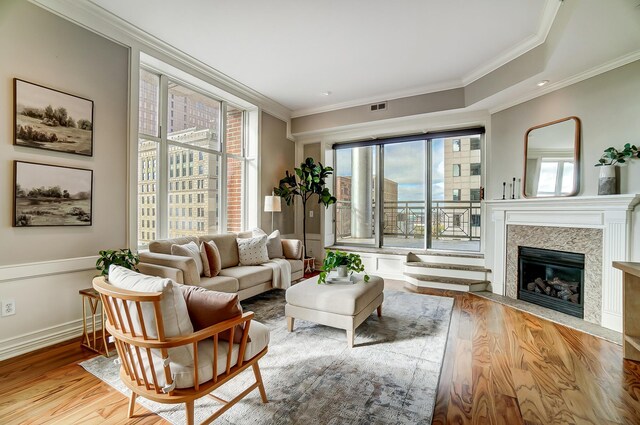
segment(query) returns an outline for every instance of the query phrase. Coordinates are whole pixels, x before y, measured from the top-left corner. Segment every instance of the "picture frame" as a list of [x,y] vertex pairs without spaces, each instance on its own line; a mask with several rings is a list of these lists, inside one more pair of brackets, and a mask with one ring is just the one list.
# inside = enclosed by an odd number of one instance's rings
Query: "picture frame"
[[14,190],[13,197],[13,227],[87,226],[91,226],[93,221],[92,197],[93,193],[93,170],[86,169],[30,162],[15,160],[14,164],[13,183]]
[[91,100],[16,78],[14,78],[14,145],[86,156],[93,156],[93,112],[94,104]]

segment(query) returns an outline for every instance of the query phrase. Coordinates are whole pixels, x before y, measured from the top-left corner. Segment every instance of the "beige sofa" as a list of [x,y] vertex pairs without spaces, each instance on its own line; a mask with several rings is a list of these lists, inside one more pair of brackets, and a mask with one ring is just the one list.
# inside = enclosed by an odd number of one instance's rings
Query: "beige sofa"
[[[272,289],[272,269],[265,266],[240,266],[237,242],[238,235],[234,233],[202,236],[198,237],[192,236],[153,241],[149,246],[149,252],[140,253],[139,271],[144,274],[169,278],[179,283],[199,286],[212,290],[231,293],[238,293],[240,300],[245,299]],[[171,255],[171,245],[176,244],[182,245],[194,241],[199,245],[201,242],[214,241],[220,253],[222,269],[217,277],[205,277],[198,274],[197,267],[194,258]],[[284,255],[291,265],[291,281],[302,278],[304,274],[303,267],[304,250],[301,240],[282,239],[282,243]]]

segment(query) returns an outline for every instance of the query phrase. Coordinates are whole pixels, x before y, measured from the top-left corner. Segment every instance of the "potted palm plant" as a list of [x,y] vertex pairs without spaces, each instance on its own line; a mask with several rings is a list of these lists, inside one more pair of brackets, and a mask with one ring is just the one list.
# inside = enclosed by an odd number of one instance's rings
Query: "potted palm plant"
[[[360,273],[366,271],[359,254],[342,252],[338,250],[332,251],[327,250],[320,275],[319,274],[318,284],[325,284],[328,273],[335,269],[337,272],[339,277],[346,277],[354,273]],[[364,281],[368,282],[370,278],[366,273],[364,276]]]
[[601,167],[600,170],[598,192],[599,195],[605,195],[616,194],[616,177],[615,166],[618,164],[624,164],[628,161],[632,160],[636,158],[640,158],[640,153],[637,146],[627,142],[621,150],[611,147],[605,149],[596,166]]

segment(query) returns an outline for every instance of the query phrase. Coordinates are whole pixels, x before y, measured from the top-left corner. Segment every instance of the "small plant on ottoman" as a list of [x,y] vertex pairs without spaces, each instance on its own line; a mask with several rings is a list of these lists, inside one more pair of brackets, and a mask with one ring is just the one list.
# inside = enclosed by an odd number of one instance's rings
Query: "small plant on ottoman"
[[[328,273],[336,268],[339,277],[345,277],[354,273],[360,273],[366,271],[359,254],[349,253],[336,250],[337,251],[326,251],[326,253],[321,272],[318,279],[318,284],[322,284],[326,283],[326,278]],[[370,278],[366,273],[364,276],[364,282],[368,282]]]

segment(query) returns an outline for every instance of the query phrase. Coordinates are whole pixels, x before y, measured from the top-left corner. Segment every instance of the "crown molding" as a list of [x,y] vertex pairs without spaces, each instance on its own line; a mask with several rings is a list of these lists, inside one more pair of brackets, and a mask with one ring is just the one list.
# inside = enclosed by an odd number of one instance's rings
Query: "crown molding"
[[387,101],[409,97],[423,95],[463,87],[462,81],[452,81],[409,89],[391,92],[384,94],[372,96],[333,104],[320,107],[299,109],[292,111],[291,118],[295,118],[353,107],[363,106],[369,104],[383,101]]
[[563,0],[546,0],[540,24],[537,33],[528,38],[523,42],[506,51],[462,78],[462,82],[464,86],[468,85],[501,67],[517,58],[545,42]]
[[95,4],[90,1],[58,0],[28,0],[32,3],[44,9],[91,31],[127,47],[137,47],[141,51],[152,56],[163,55],[177,63],[186,65],[187,67],[208,77],[210,83],[255,105],[266,112],[288,123],[291,117],[291,110],[253,89],[219,71],[177,48],[157,38]]
[[640,60],[640,50],[638,50],[590,69],[577,74],[529,93],[514,100],[511,100],[489,109],[489,113],[493,114],[555,91],[569,86],[625,65]]

